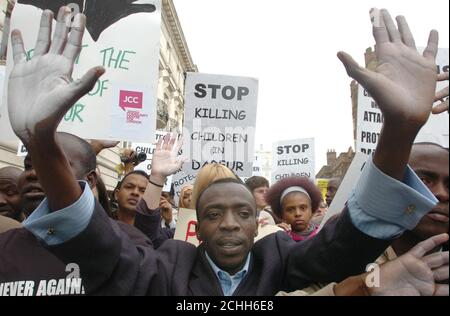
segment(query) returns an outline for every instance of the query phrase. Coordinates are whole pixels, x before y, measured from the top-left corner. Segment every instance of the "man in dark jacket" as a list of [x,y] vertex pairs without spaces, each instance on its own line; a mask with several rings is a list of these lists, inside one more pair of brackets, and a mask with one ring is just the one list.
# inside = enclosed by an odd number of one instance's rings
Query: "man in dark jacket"
[[[373,26],[381,66],[375,73],[360,67],[345,53],[338,54],[350,74],[368,89],[378,103],[386,118],[379,145],[373,159],[369,159],[362,178],[342,215],[324,227],[320,234],[304,243],[294,245],[284,233],[271,235],[253,245],[253,237],[256,233],[256,209],[250,193],[244,186],[234,183],[216,183],[204,191],[199,206],[200,219],[196,234],[204,244],[198,249],[183,242],[168,240],[156,251],[151,247],[136,245],[115,223],[110,221],[95,201],[87,185],[78,183],[68,167],[68,162],[54,136],[57,127],[65,114],[77,100],[90,91],[104,71],[101,67],[92,68],[78,81],[62,80],[71,77],[72,65],[80,51],[85,22],[84,15],[76,15],[69,39],[50,41],[51,15],[47,12],[43,13],[40,36],[41,42],[34,58],[28,63],[19,31],[12,31],[15,65],[10,78],[8,92],[8,107],[13,130],[27,147],[47,197],[47,202],[23,224],[46,245],[47,249],[64,263],[76,263],[80,268],[81,277],[87,294],[235,295],[272,295],[279,291],[303,288],[312,281],[327,282],[338,281],[360,272],[388,246],[393,237],[416,225],[422,216],[437,204],[434,198],[406,166],[414,137],[427,120],[433,103],[436,80],[435,64],[438,42],[436,32],[431,33],[429,45],[423,57],[415,49],[402,43],[400,38],[410,39],[409,30],[403,18],[399,19],[400,29],[395,28],[387,11],[382,11],[381,17],[387,23]],[[157,208],[164,178],[179,169],[181,163],[175,160],[171,150],[176,140],[166,137],[158,144],[164,149],[159,153],[161,164],[152,166],[152,176],[143,199],[147,206],[143,211],[150,211]],[[55,34],[66,34],[65,21],[58,21]],[[419,70],[415,76],[410,76],[411,66]],[[413,57],[404,59],[405,53]]]

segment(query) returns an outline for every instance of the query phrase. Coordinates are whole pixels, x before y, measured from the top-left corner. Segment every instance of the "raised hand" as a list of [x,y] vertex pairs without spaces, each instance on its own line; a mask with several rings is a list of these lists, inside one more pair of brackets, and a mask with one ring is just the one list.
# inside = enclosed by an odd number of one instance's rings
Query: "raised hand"
[[162,197],[161,196],[160,205],[161,213],[161,217],[163,218],[166,224],[166,225],[170,225],[173,219],[173,208],[169,201],[166,198]]
[[437,284],[436,282],[448,280],[449,276],[449,252],[439,252],[427,256],[425,255],[448,240],[448,235],[444,234],[429,239],[419,244],[406,254],[394,260],[387,263],[380,268],[380,287],[370,289],[372,295],[377,296],[449,296],[449,288],[448,284]]
[[110,26],[122,19],[132,14],[145,12],[150,13],[155,11],[156,7],[151,4],[135,4],[136,0],[116,0],[112,1],[98,0],[86,0],[86,3],[84,12],[87,17],[87,28],[93,39],[97,41],[102,32]]
[[153,155],[152,162],[151,179],[156,177],[164,183],[166,178],[180,170],[186,159],[182,157],[178,157],[178,154],[181,148],[182,144],[182,140],[177,141],[177,136],[169,133],[159,140],[157,144]]
[[81,49],[82,39],[85,28],[85,16],[81,14],[76,15],[69,34],[69,30],[67,20],[70,15],[70,8],[62,7],[59,11],[53,40],[51,41],[53,12],[47,10],[43,12],[36,46],[33,58],[27,62],[23,41],[19,30],[12,31],[12,45],[15,64],[9,79],[8,92],[8,111],[13,130],[26,146],[38,135],[43,141],[47,137],[53,137],[54,133],[65,114],[74,104],[78,100],[92,89],[98,79],[104,72],[103,67],[95,67],[88,71],[80,80],[72,81],[73,64]]
[[378,66],[374,72],[360,66],[347,53],[341,52],[337,55],[344,65],[349,75],[366,88],[378,104],[385,117],[386,121],[396,124],[400,123],[415,128],[420,128],[427,122],[434,102],[436,87],[436,66],[435,61],[438,48],[438,31],[431,31],[427,47],[422,57],[417,51],[414,39],[405,18],[401,16],[397,17],[397,28],[387,10],[372,9],[373,26],[373,32],[376,43],[376,53],[378,60]]
[[[435,101],[442,101],[441,103],[436,106],[432,109],[433,114],[440,114],[446,111],[449,111],[449,99],[448,101],[449,93],[449,86],[447,86],[447,87],[441,90],[437,93],[435,97]],[[437,79],[438,81],[442,81],[449,80],[449,72],[445,72],[440,74],[439,74]]]

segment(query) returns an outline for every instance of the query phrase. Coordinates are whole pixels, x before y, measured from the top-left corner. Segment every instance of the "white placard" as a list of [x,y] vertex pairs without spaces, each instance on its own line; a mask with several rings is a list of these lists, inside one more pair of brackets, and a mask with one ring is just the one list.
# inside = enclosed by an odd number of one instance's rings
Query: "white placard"
[[[365,89],[359,84],[358,91],[358,109],[357,128],[356,151],[367,154],[371,154],[375,151],[379,138],[384,119],[380,109],[376,103]],[[438,143],[442,146],[448,148],[449,146],[449,117],[448,113],[443,113],[439,115],[431,115],[429,120],[425,126],[421,129],[416,141],[426,141],[430,139],[430,135],[432,135],[433,141]],[[443,48],[438,50],[437,62],[438,67],[437,72],[441,73],[449,71],[449,48]],[[438,91],[449,85],[447,80],[443,82],[438,82],[437,89]],[[418,50],[423,51],[424,47]]]
[[186,94],[184,134],[185,138],[183,151],[189,159],[182,170],[187,174],[196,174],[206,163],[222,163],[232,170],[239,176],[251,176],[254,156],[254,143],[257,107],[258,83],[256,79],[251,78],[189,73],[186,80]]
[[196,178],[196,174],[187,174],[182,171],[180,171],[173,175],[173,178],[172,182],[174,186],[175,194],[175,202],[178,206],[181,192],[184,186],[189,185],[194,185]]
[[284,178],[294,176],[306,177],[315,182],[315,143],[313,138],[309,138],[307,139],[302,139],[282,141],[274,143],[272,153],[273,157],[272,162],[272,182],[273,184]]
[[[103,65],[106,71],[89,94],[81,99],[68,111],[60,125],[59,130],[77,135],[82,138],[91,139],[121,140],[143,142],[153,142],[156,126],[156,110],[159,75],[159,62],[161,19],[161,0],[141,0],[138,4],[127,1],[60,1],[52,0],[46,1],[22,0],[26,3],[43,3],[54,10],[60,5],[66,2],[77,11],[87,14],[87,26],[83,42],[83,48],[74,68],[73,77],[76,80],[94,66]],[[14,9],[11,21],[11,29],[20,29],[25,43],[25,49],[29,58],[33,55],[42,9],[32,5],[21,4],[19,0]],[[5,140],[15,139],[9,121],[5,95],[3,104],[0,108],[0,137]],[[7,78],[13,66],[11,42],[8,45]],[[143,12],[154,8],[155,12]]]

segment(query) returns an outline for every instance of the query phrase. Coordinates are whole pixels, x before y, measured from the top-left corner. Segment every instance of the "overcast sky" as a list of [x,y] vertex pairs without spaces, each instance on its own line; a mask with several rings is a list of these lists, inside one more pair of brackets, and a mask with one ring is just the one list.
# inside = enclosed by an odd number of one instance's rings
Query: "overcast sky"
[[345,50],[363,65],[365,48],[374,45],[368,11],[373,7],[388,8],[393,16],[401,14],[406,16],[415,37],[418,46],[426,46],[429,31],[435,27],[441,34],[441,47],[449,47],[449,0],[344,0],[340,1],[326,0],[307,1],[289,0],[174,0],[175,5],[194,61],[199,67],[200,72],[254,77],[260,79],[256,144],[261,144],[270,149],[272,142],[280,140],[315,137],[316,141],[316,172],[326,163],[326,150],[333,147],[340,153],[354,146],[353,136],[349,79],[335,54],[340,50]]

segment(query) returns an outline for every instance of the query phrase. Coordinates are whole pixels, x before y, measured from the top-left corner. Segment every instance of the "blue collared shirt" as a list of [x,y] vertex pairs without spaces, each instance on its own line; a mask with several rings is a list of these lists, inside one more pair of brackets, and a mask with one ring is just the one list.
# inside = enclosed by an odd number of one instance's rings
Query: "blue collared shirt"
[[362,232],[377,239],[392,239],[399,236],[404,232],[413,230],[424,216],[434,208],[438,202],[436,198],[409,166],[407,167],[403,183],[386,175],[375,166],[371,156],[367,162],[356,186],[348,200],[348,207],[353,224]]
[[[407,230],[411,230],[415,228],[423,216],[435,207],[438,201],[430,191],[417,176],[408,166],[402,183],[384,174],[375,166],[371,157],[370,157],[356,186],[348,200],[348,206],[351,219],[356,228],[366,234],[375,238],[387,240],[395,238]],[[94,211],[95,204],[93,195],[85,181],[81,183],[83,194],[77,202],[63,210],[50,213],[46,199],[24,223],[24,227],[43,240],[49,245],[59,245],[71,239],[81,233],[88,225]]]
[[232,296],[248,272],[250,263],[251,254],[248,255],[246,262],[242,270],[232,276],[227,272],[222,270],[216,266],[207,253],[205,252],[206,257],[210,265],[218,279],[222,289],[224,296]]
[[23,226],[37,237],[44,241],[48,246],[55,246],[68,241],[75,237],[85,230],[91,219],[95,206],[95,198],[86,181],[80,181],[80,185],[83,191],[81,198],[72,205],[62,210],[51,213],[49,207],[47,199],[45,199],[31,215],[23,222]]

